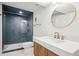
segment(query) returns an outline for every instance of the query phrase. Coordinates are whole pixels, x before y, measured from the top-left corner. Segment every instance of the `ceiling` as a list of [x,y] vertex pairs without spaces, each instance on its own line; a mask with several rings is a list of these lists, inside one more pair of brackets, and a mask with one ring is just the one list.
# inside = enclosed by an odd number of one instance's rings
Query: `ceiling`
[[4,4],[15,7],[19,8],[30,11],[34,12],[35,11],[38,9],[43,8],[48,6],[53,2],[3,2],[3,4]]
[[42,7],[46,7],[52,3],[53,2],[35,2],[36,4],[42,6]]

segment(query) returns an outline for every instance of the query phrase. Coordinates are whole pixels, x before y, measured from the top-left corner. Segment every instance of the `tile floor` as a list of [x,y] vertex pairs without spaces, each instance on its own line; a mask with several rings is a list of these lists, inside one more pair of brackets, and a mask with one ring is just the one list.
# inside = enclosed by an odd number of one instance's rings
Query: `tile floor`
[[2,56],[34,56],[33,52],[33,48],[29,48],[27,49],[19,50],[15,51],[2,54]]

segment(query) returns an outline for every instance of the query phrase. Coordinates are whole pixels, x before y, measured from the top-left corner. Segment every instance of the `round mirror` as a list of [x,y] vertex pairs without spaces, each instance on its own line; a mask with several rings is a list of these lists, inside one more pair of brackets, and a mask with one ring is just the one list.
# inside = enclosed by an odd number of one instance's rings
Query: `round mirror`
[[58,28],[63,28],[69,26],[73,21],[76,15],[76,11],[75,7],[71,4],[67,3],[63,3],[61,4],[55,8],[55,9],[52,15],[51,20],[53,25]]

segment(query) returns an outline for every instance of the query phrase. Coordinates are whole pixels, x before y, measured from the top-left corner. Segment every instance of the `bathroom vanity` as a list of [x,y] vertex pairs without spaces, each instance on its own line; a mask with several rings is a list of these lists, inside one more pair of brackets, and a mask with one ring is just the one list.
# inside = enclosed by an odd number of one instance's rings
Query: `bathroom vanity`
[[34,43],[34,55],[37,56],[57,56],[57,54],[52,51],[51,51],[48,49],[39,44],[35,42]]
[[73,42],[74,41],[64,40],[57,40],[53,38],[47,37],[48,36],[44,37],[33,37],[34,47],[34,55],[37,56],[74,56],[72,55],[77,56],[79,55],[79,43]]

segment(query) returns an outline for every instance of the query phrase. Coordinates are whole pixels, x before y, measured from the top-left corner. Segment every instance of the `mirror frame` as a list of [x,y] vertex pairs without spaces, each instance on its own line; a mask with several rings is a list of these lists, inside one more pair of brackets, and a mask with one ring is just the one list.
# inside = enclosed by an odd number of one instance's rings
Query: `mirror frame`
[[[69,4],[73,6],[75,14],[71,22],[70,21],[67,25],[59,27],[54,24],[56,23],[54,23],[52,18],[55,10],[59,5],[60,7],[60,3],[58,6],[57,5],[53,12],[51,16],[51,21],[54,27],[57,28],[63,28],[67,27],[72,24],[76,17],[76,9],[74,5],[70,3],[66,3],[64,4]],[[62,4],[63,4],[63,3],[62,2]]]

